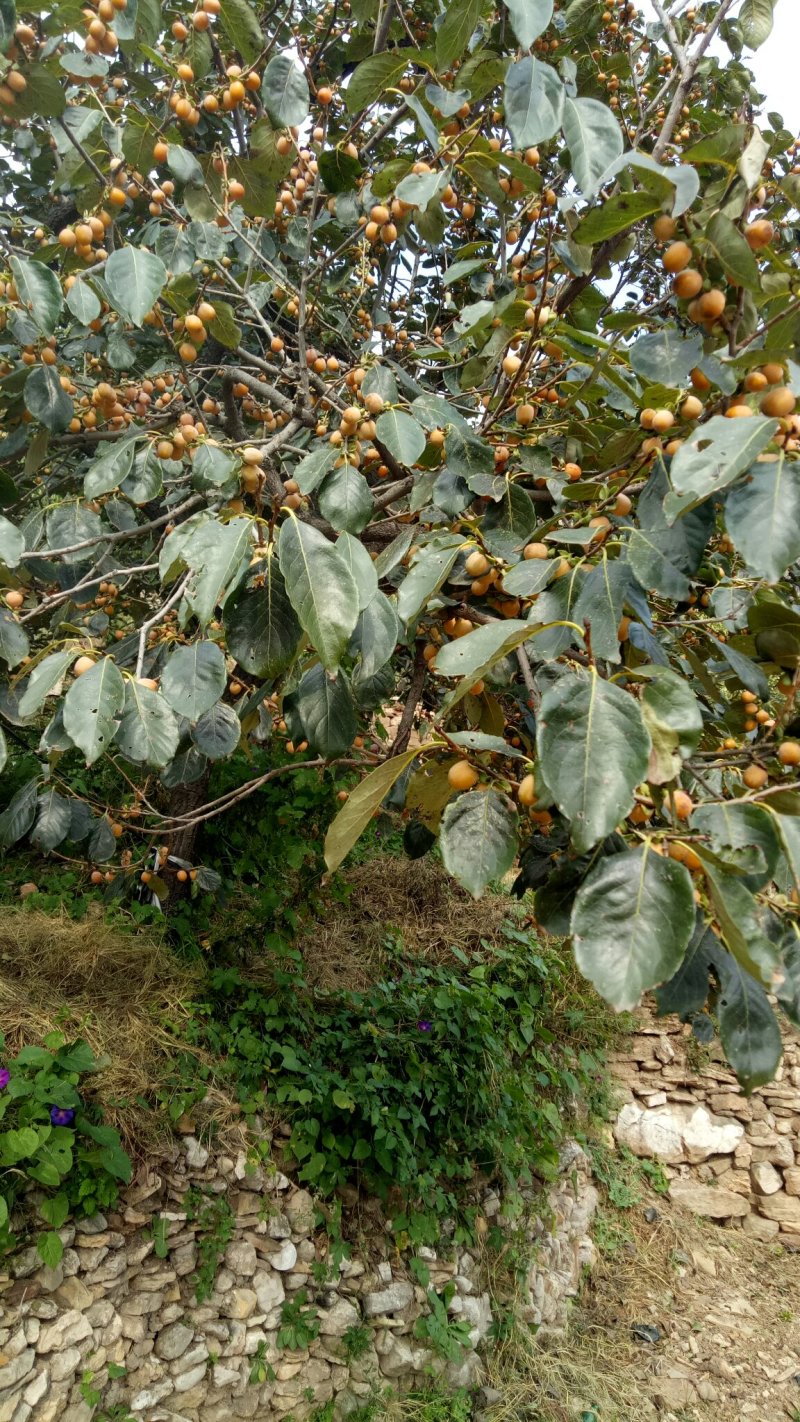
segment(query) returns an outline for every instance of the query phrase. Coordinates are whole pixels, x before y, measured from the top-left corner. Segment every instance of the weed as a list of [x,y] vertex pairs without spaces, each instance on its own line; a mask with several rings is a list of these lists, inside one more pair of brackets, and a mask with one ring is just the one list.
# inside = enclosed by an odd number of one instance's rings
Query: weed
[[252,1359],[249,1375],[249,1383],[254,1386],[259,1386],[265,1383],[274,1381],[276,1377],[275,1371],[266,1359],[267,1341],[262,1339],[258,1344]]
[[361,1357],[370,1349],[373,1339],[373,1331],[364,1324],[353,1324],[347,1329],[342,1337],[340,1347],[343,1358],[349,1362],[354,1361]]
[[301,1289],[290,1299],[285,1299],[281,1309],[281,1326],[277,1335],[277,1348],[289,1348],[293,1351],[302,1351],[319,1335],[320,1322],[313,1308],[306,1308],[307,1296],[306,1291]]
[[212,1291],[221,1260],[234,1232],[235,1218],[227,1199],[221,1195],[208,1195],[199,1188],[192,1186],[183,1200],[188,1219],[198,1225],[198,1246],[199,1265],[193,1278],[196,1301],[201,1303],[208,1299]]

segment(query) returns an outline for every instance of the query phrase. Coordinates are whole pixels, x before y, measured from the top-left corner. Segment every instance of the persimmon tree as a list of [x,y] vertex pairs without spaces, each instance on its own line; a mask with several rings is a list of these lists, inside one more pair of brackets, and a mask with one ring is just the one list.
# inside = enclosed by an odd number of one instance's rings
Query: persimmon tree
[[[438,841],[445,865],[475,896],[519,862],[516,886],[545,930],[572,936],[579,966],[617,1009],[658,985],[662,1007],[700,1015],[710,1001],[733,1065],[748,1086],[770,1077],[781,1054],[770,993],[800,1021],[798,712],[800,476],[795,398],[800,327],[797,145],[754,87],[745,56],[770,35],[773,0],[654,1],[655,21],[629,4],[542,0],[331,0],[274,6],[205,0],[194,13],[152,0],[57,1],[14,13],[13,0],[0,0],[2,186],[0,651],[10,670],[2,701],[12,773],[21,753],[39,758],[0,816],[1,841],[82,858],[94,882],[136,887],[157,856],[159,890],[195,871],[174,844],[272,779],[341,762],[362,772],[327,833],[326,859],[334,871],[384,801],[403,811],[411,855]],[[267,768],[219,796],[208,772],[238,747],[272,757]],[[71,798],[73,771],[89,765],[98,791]],[[111,762],[125,796],[109,804],[103,760]]]

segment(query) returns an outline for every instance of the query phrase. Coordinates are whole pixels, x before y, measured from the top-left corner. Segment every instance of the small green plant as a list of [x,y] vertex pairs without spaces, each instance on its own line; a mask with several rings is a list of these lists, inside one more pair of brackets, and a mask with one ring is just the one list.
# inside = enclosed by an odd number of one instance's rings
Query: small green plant
[[412,1392],[408,1396],[408,1415],[414,1418],[414,1422],[471,1422],[473,1415],[473,1406],[469,1394],[463,1389],[452,1392],[444,1391],[440,1385],[435,1385],[430,1390]]
[[267,1347],[267,1340],[262,1340],[258,1344],[252,1359],[249,1375],[249,1383],[255,1387],[275,1380],[276,1374],[266,1357]]
[[[94,1411],[102,1400],[102,1390],[95,1383],[95,1375],[90,1369],[82,1373],[79,1389],[84,1402]],[[94,1422],[134,1422],[127,1406],[122,1403],[116,1403],[94,1415]],[[108,1381],[126,1376],[128,1369],[112,1362],[106,1366],[106,1376]]]
[[652,1189],[658,1194],[667,1195],[669,1190],[669,1178],[661,1162],[654,1160],[642,1159],[637,1162],[641,1173],[648,1181]]
[[281,1326],[277,1335],[277,1346],[295,1351],[304,1350],[319,1334],[320,1322],[314,1309],[305,1307],[307,1300],[306,1291],[301,1289],[291,1298],[284,1301],[281,1311]]
[[455,1293],[455,1285],[451,1282],[446,1285],[440,1295],[431,1287],[427,1287],[427,1300],[430,1313],[417,1318],[414,1331],[416,1338],[427,1343],[442,1357],[452,1363],[460,1362],[465,1351],[471,1347],[470,1326],[463,1320],[450,1318],[448,1306]]
[[154,1242],[154,1252],[157,1258],[166,1258],[168,1254],[168,1221],[162,1214],[156,1214],[153,1219],[151,1229]]
[[[45,1264],[56,1268],[64,1251],[58,1231],[72,1213],[88,1217],[116,1202],[119,1183],[129,1181],[132,1168],[116,1130],[102,1123],[98,1110],[84,1100],[82,1079],[100,1071],[103,1065],[82,1038],[69,1043],[57,1030],[44,1038],[43,1045],[26,1045],[0,1069],[0,1253],[15,1243],[10,1219],[12,1210],[29,1192],[37,1191],[39,1217],[51,1228],[39,1234],[36,1247]],[[5,1039],[0,1032],[0,1051]]]
[[197,1187],[191,1187],[183,1201],[188,1220],[196,1222],[199,1230],[198,1247],[199,1264],[193,1279],[197,1303],[203,1303],[211,1294],[221,1260],[234,1232],[235,1219],[227,1199],[221,1195],[208,1195]]
[[342,1337],[340,1347],[343,1358],[348,1361],[354,1361],[363,1356],[369,1349],[373,1340],[373,1332],[368,1326],[361,1324],[353,1324],[347,1329]]

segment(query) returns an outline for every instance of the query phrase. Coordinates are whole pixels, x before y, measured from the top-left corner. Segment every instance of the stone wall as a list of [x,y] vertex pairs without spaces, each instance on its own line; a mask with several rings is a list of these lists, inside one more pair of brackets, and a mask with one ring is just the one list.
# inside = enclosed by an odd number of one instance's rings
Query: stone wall
[[[91,1389],[101,1393],[101,1409],[125,1408],[145,1422],[227,1422],[239,1419],[305,1418],[333,1398],[337,1416],[345,1416],[388,1387],[400,1392],[439,1373],[453,1386],[477,1383],[482,1368],[478,1352],[492,1323],[492,1301],[487,1290],[481,1250],[454,1246],[445,1236],[436,1250],[422,1250],[435,1289],[454,1283],[449,1315],[468,1323],[472,1347],[451,1364],[415,1336],[415,1322],[428,1311],[426,1295],[397,1254],[375,1208],[365,1208],[364,1246],[335,1269],[329,1265],[329,1241],[308,1191],[292,1186],[284,1175],[250,1165],[244,1156],[212,1160],[195,1138],[186,1138],[171,1161],[141,1174],[113,1212],[60,1230],[66,1252],[57,1270],[43,1268],[33,1247],[19,1251],[0,1281],[0,1422],[88,1422],[94,1411]],[[550,1188],[523,1191],[525,1210],[515,1218],[494,1190],[481,1191],[477,1233],[486,1235],[492,1225],[521,1234],[530,1252],[525,1312],[530,1323],[558,1325],[592,1255],[587,1232],[596,1201],[585,1155],[571,1143],[562,1152],[560,1177]],[[236,1222],[208,1300],[197,1303],[194,1284],[201,1238],[184,1205],[190,1186],[227,1198]],[[319,1325],[319,1335],[299,1352],[276,1344],[286,1304],[302,1290]],[[152,1223],[158,1215],[166,1222],[166,1252],[157,1246]],[[265,1381],[255,1376],[262,1358],[269,1370]]]
[[615,1125],[615,1139],[638,1155],[662,1161],[670,1181],[669,1196],[698,1215],[710,1217],[728,1228],[740,1227],[749,1235],[800,1250],[800,1036],[787,1030],[784,1036],[784,1056],[775,1080],[745,1096],[717,1045],[708,1052],[692,1043],[690,1029],[675,1018],[657,1019],[644,1008],[638,1015],[638,1031],[612,1061],[625,1100]]

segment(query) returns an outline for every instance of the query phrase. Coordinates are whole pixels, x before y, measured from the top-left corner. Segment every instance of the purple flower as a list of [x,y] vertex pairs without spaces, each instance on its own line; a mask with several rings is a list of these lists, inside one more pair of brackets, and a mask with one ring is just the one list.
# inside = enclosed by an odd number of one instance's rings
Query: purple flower
[[75,1117],[75,1108],[62,1108],[55,1106],[51,1106],[50,1111],[50,1120],[53,1125],[65,1127],[71,1125]]
[[428,1033],[432,1030],[433,1025],[431,1021],[422,1019],[418,1021],[417,1025],[419,1032]]
[[0,1091],[5,1090],[9,1083],[10,1079],[10,1070],[5,1067],[0,1067]]

